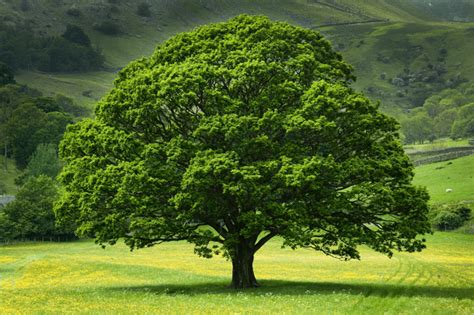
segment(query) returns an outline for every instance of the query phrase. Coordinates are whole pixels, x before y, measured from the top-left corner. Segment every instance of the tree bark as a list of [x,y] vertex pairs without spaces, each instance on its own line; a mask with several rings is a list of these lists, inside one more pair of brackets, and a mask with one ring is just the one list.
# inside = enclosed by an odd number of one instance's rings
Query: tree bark
[[254,253],[254,249],[250,246],[248,242],[242,241],[237,246],[236,245],[232,254],[232,278],[231,287],[236,289],[245,288],[255,288],[260,286],[255,277],[253,269]]

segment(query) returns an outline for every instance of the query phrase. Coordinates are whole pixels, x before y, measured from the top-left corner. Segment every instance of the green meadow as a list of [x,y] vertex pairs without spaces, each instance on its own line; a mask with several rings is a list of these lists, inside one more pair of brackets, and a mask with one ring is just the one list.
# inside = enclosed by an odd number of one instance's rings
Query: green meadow
[[70,243],[43,243],[3,246],[0,250],[0,313],[108,313],[219,314],[319,314],[472,314],[474,307],[473,296],[474,274],[474,248],[471,235],[439,232],[428,237],[428,248],[420,254],[396,253],[392,259],[363,248],[361,261],[342,262],[308,250],[281,249],[281,241],[273,240],[257,254],[255,264],[256,276],[261,280],[262,288],[239,291],[227,287],[230,281],[231,263],[222,258],[204,259],[194,256],[192,245],[183,242],[162,245],[132,252],[122,244],[102,249],[89,240]]
[[[474,155],[469,156],[452,160],[420,166],[416,168],[416,174],[414,180],[415,184],[427,187],[430,194],[432,203],[441,203],[464,202],[474,204]],[[451,189],[451,192],[446,192],[446,189]]]
[[[310,250],[281,249],[281,240],[277,239],[268,244],[257,254],[254,268],[262,288],[241,291],[230,289],[231,263],[223,258],[203,259],[194,255],[192,245],[184,242],[166,244],[131,252],[123,243],[103,249],[88,240],[66,243],[29,243],[0,246],[0,313],[120,313],[205,314],[210,313],[233,314],[312,314],[319,313],[354,314],[472,314],[474,307],[474,254],[473,235],[454,232],[437,232],[427,237],[427,249],[420,253],[396,253],[392,259],[363,247],[360,261],[340,261]],[[472,202],[474,182],[472,171],[474,167],[474,155],[454,160],[417,167],[414,181],[418,185],[427,186],[433,203]],[[451,193],[444,192],[449,186]]]

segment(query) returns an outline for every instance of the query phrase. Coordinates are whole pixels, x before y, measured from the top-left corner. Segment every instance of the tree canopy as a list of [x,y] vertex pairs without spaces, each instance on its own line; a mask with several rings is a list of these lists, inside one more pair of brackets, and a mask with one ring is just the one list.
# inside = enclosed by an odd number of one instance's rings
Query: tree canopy
[[65,190],[56,206],[57,217],[63,221],[76,220],[79,234],[93,236],[99,244],[113,244],[121,237],[133,249],[170,241],[186,240],[195,244],[195,252],[206,257],[221,253],[232,260],[232,286],[237,288],[259,286],[253,271],[254,254],[271,238],[279,235],[291,248],[311,248],[342,259],[359,258],[358,245],[366,245],[391,257],[394,250],[411,252],[422,250],[424,241],[416,236],[431,231],[426,215],[428,195],[425,190],[412,186],[413,168],[400,143],[397,122],[379,112],[377,106],[348,86],[354,79],[352,69],[318,32],[261,17],[242,15],[225,22],[201,27],[191,32],[179,34],[158,46],[152,56],[132,62],[120,72],[110,93],[100,101],[96,109],[96,118],[70,125],[60,146],[60,153],[66,164],[60,176]]

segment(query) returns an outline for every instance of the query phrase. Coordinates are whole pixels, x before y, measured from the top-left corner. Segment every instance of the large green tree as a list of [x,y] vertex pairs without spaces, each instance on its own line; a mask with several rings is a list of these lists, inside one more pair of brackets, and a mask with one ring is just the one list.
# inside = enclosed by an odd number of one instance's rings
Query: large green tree
[[349,87],[354,78],[349,67],[318,32],[259,17],[243,15],[226,22],[202,27],[190,32],[177,35],[159,46],[151,57],[133,62],[120,72],[113,89],[97,106],[95,120],[85,120],[68,128],[59,150],[66,164],[60,177],[65,190],[55,208],[61,221],[76,220],[79,234],[94,236],[99,244],[113,244],[121,237],[133,249],[170,241],[186,240],[195,244],[195,251],[206,258],[221,252],[233,262],[232,286],[237,288],[258,286],[253,269],[254,254],[270,239],[280,235],[287,246],[310,248],[344,259],[359,258],[358,245],[366,245],[391,257],[393,250],[418,251],[425,246],[417,235],[429,232],[426,191],[411,185],[412,167],[400,144],[397,122],[379,112],[376,105]]

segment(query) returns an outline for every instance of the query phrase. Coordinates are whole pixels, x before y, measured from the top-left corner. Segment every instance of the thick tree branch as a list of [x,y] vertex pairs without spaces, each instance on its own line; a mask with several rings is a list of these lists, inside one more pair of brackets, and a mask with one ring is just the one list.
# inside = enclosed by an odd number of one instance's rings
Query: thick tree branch
[[256,252],[267,242],[272,238],[278,234],[275,232],[271,232],[265,236],[258,241],[255,245],[254,248],[254,252]]

